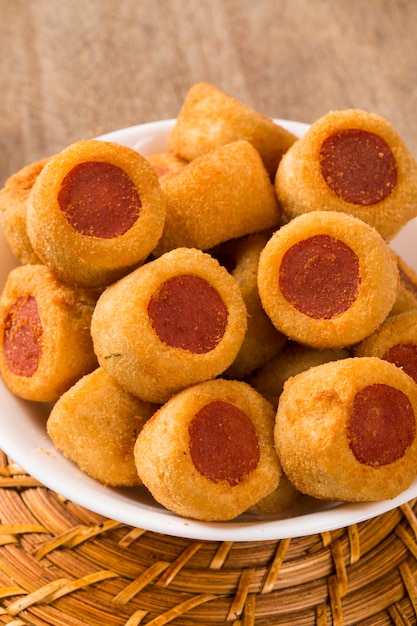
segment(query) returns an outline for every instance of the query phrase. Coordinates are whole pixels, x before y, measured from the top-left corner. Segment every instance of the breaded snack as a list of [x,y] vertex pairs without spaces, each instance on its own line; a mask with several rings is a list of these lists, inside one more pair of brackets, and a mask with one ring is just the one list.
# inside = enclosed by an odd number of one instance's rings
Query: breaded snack
[[175,175],[161,179],[161,186],[167,200],[167,216],[163,234],[154,252],[157,256],[176,247],[192,247],[207,250],[223,242],[274,227],[278,224],[281,212],[276,199],[273,187],[257,151],[247,141],[237,141],[221,147],[194,160]]
[[206,153],[223,145],[234,141],[245,140],[252,144],[258,151],[270,176],[274,176],[281,157],[296,140],[296,136],[279,125],[275,124],[273,120],[259,113],[208,83],[197,83],[191,87],[185,99],[174,126],[168,139],[168,148],[175,153],[190,161]]
[[288,479],[284,473],[282,473],[278,486],[275,490],[250,507],[247,512],[252,514],[261,515],[275,515],[284,513],[296,502],[301,494],[292,484]]
[[263,309],[258,292],[257,279],[257,272],[260,254],[268,239],[268,235],[259,233],[221,245],[213,254],[220,262],[227,256],[226,262],[231,274],[238,284],[245,302],[248,314],[248,322],[247,331],[241,348],[233,364],[224,372],[223,376],[229,378],[242,379],[269,360],[281,350],[286,341],[286,337],[276,329]]
[[358,217],[377,229],[384,239],[391,239],[409,220],[417,215],[417,163],[401,138],[389,122],[378,115],[355,109],[340,111],[331,111],[313,123],[307,133],[292,146],[280,162],[275,181],[277,195],[286,214],[291,218],[306,212],[319,210],[342,211]]
[[146,401],[163,403],[173,394],[192,384],[218,376],[233,362],[240,348],[246,332],[246,308],[237,283],[219,263],[208,254],[195,249],[179,248],[141,267],[106,289],[99,299],[93,315],[91,329],[96,354],[102,367],[126,389]]
[[389,315],[395,315],[410,310],[417,309],[417,275],[413,269],[397,254],[394,253],[398,265],[400,281],[399,285],[399,289],[396,300],[392,309]]
[[278,406],[279,398],[282,392],[284,384],[287,379],[312,367],[328,362],[350,357],[351,355],[349,351],[343,348],[322,350],[302,345],[292,341],[288,341],[278,354],[247,378],[247,382],[272,403],[276,407]]
[[94,369],[97,365],[90,334],[90,324],[96,298],[87,290],[72,287],[62,283],[45,265],[25,265],[14,269],[10,272],[0,298],[0,372],[5,383],[14,394],[25,399],[42,402],[54,402],[81,377]]
[[276,414],[275,436],[276,447],[284,472],[298,490],[316,498],[340,501],[373,501],[393,498],[410,486],[417,473],[417,441],[416,436],[417,402],[417,385],[407,374],[393,364],[376,357],[355,357],[314,367],[286,381]]
[[4,186],[0,191],[0,221],[9,245],[13,253],[22,264],[39,264],[41,261],[34,251],[31,243],[27,234],[26,222],[27,200],[29,194],[38,175],[50,158],[44,158],[25,166],[7,179]]
[[390,317],[382,323],[374,333],[366,338],[355,347],[355,356],[375,356],[393,363],[402,369],[413,378],[417,384],[417,309],[413,309]]
[[164,152],[162,153],[156,153],[146,156],[146,158],[157,174],[160,179],[165,176],[169,176],[175,174],[183,168],[188,162],[175,154],[168,152]]
[[62,395],[54,406],[47,421],[47,431],[54,444],[65,456],[78,465],[81,470],[96,480],[106,485],[117,487],[139,486],[141,482],[138,476],[134,459],[134,446],[137,436],[145,423],[159,407],[142,401],[120,387],[101,367],[82,378]]
[[347,347],[360,341],[375,330],[389,314],[397,296],[399,280],[397,265],[387,244],[376,230],[361,220],[345,213],[330,211],[315,211],[297,217],[274,233],[261,253],[258,272],[258,286],[263,307],[278,330],[297,342],[320,349]]
[[157,175],[146,159],[132,149],[115,143],[96,140],[87,140],[74,143],[51,159],[39,174],[28,198],[27,222],[28,234],[34,250],[46,265],[62,280],[69,283],[87,287],[99,287],[111,283],[142,263],[153,250],[162,232],[166,213],[165,199],[160,187]]
[[135,460],[139,476],[157,501],[168,509],[186,517],[210,521],[232,520],[261,498],[277,488],[281,475],[281,470],[274,447],[273,438],[274,410],[268,402],[244,382],[216,379],[187,388],[170,399],[145,425],[138,437],[135,446]]

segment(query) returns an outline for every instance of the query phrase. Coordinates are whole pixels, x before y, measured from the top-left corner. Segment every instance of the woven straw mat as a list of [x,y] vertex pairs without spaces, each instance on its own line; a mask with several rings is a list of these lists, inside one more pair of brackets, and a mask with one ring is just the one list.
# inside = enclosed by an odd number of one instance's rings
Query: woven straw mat
[[102,517],[67,500],[39,484],[0,451],[0,623],[12,626],[162,626],[170,623],[174,626],[253,626],[307,625],[406,626],[417,623],[417,501],[410,502],[376,518],[335,531],[292,539],[258,542],[219,542],[177,538],[135,528]]

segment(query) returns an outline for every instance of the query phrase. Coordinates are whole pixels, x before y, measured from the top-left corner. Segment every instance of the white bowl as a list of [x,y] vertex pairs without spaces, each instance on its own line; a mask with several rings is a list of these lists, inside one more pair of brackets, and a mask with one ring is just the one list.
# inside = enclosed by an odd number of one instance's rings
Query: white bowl
[[[411,487],[393,500],[362,504],[321,503],[303,496],[289,517],[261,517],[245,515],[231,522],[207,523],[184,518],[166,510],[154,501],[145,488],[117,489],[106,487],[88,477],[54,448],[46,433],[45,424],[49,410],[48,406],[24,401],[13,396],[0,379],[0,445],[3,451],[27,472],[47,487],[86,508],[104,516],[143,529],[174,536],[217,541],[251,541],[270,540],[315,534],[351,525],[386,512],[408,501],[417,496],[417,479]],[[144,155],[164,151],[167,134],[173,125],[174,120],[166,120],[118,130],[99,137],[133,147]],[[392,243],[392,247],[399,252],[407,263],[417,270],[417,251],[414,243],[417,238],[417,220],[412,220]],[[16,263],[0,230],[0,289],[2,289],[8,273]],[[309,127],[305,124],[282,120],[275,120],[299,136]]]

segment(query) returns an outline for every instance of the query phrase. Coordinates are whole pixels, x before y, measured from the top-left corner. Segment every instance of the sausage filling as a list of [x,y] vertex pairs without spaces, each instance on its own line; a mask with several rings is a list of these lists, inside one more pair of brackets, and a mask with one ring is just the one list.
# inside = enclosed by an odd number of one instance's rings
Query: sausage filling
[[287,250],[283,257],[279,272],[279,288],[286,300],[302,313],[316,319],[330,319],[339,314],[347,311],[356,299],[361,281],[358,256],[345,243],[327,235],[316,235],[297,243]]
[[389,349],[386,354],[381,358],[392,363],[401,368],[417,382],[417,346],[414,344],[397,344]]
[[127,174],[120,168],[110,163],[102,162],[83,162],[75,166],[63,179],[58,196],[58,203],[71,227],[82,235],[107,239],[114,238],[127,232],[138,219],[141,207],[141,201],[135,186]]
[[347,202],[365,206],[373,205],[387,198],[397,184],[397,170],[395,158],[390,148],[383,138],[373,133],[359,129],[345,129],[331,135],[322,143],[320,154],[320,163],[322,175],[330,189],[338,196]]
[[4,326],[4,336],[3,340],[4,348],[4,353],[7,364],[11,372],[19,376],[30,377],[37,371],[41,355],[41,350],[42,324],[40,318],[36,299],[32,296],[19,297],[10,308]]
[[413,441],[415,436],[415,418],[412,406],[407,396],[400,390],[385,384],[374,384],[365,387],[358,392],[355,397],[351,414],[347,426],[347,432],[350,447],[356,459],[363,464],[373,466],[385,465],[393,462],[401,458]]
[[196,354],[206,353],[214,349],[223,337],[226,329],[228,317],[228,311],[218,292],[205,280],[195,275],[179,275],[166,280],[151,298],[148,305],[148,314],[153,328],[162,342],[172,347],[188,350]]
[[215,400],[198,411],[189,425],[189,443],[191,457],[194,465],[199,472],[213,482],[226,481],[231,486],[235,486],[254,470],[258,464],[260,455],[256,433],[254,425],[247,415],[231,403],[219,400]]

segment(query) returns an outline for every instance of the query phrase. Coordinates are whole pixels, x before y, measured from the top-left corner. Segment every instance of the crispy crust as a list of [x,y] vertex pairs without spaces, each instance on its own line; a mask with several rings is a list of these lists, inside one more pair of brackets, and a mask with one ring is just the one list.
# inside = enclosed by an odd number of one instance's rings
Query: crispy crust
[[[89,287],[98,287],[111,283],[144,261],[153,250],[162,232],[166,211],[165,199],[162,193],[157,175],[149,163],[134,150],[118,144],[96,140],[87,140],[74,143],[50,160],[36,180],[28,199],[27,223],[28,233],[34,249],[43,262],[63,280],[69,283]],[[122,169],[128,176],[136,188],[142,204],[138,219],[128,231],[116,237],[106,239],[94,236],[86,236],[76,231],[68,222],[58,203],[58,195],[64,177],[77,165],[87,161],[98,161],[110,163]]]
[[[90,334],[90,324],[95,302],[94,295],[83,289],[79,289],[66,285],[56,278],[49,269],[42,265],[25,265],[14,269],[10,272],[0,299],[0,370],[5,383],[15,395],[30,400],[44,402],[54,402],[81,377],[94,369],[97,365]],[[32,296],[36,299],[42,325],[41,356],[38,368],[32,376],[20,376],[10,370],[6,361],[3,348],[5,324],[10,308],[18,297]]]
[[399,271],[400,279],[399,289],[396,301],[389,315],[395,315],[410,310],[417,309],[417,274],[398,254],[394,253],[394,255],[397,261]]
[[[374,229],[358,218],[342,213],[326,211],[317,211],[299,216],[274,233],[261,254],[258,273],[258,284],[261,300],[265,310],[277,328],[290,338],[300,343],[321,349],[346,347],[358,342],[371,333],[382,323],[389,313],[396,299],[399,283],[398,268],[391,252],[385,241]],[[281,293],[278,278],[281,264],[284,254],[297,243],[319,234],[325,234],[346,244],[356,255],[359,261],[360,283],[356,299],[347,310],[329,319],[318,319],[303,313],[294,307]]]
[[[291,218],[309,211],[342,211],[358,217],[377,229],[384,239],[392,239],[399,230],[411,219],[417,215],[417,164],[404,142],[389,122],[378,115],[355,109],[341,111],[332,111],[313,123],[307,133],[290,148],[280,162],[275,181],[275,187],[278,198],[287,216]],[[393,153],[397,168],[398,181],[390,195],[380,202],[367,207],[347,202],[334,193],[327,184],[321,172],[320,159],[320,150],[325,139],[339,130],[352,128],[364,130],[377,134],[385,140]]]
[[175,154],[168,152],[161,153],[156,153],[146,156],[146,159],[154,169],[160,179],[166,176],[174,175],[184,167],[188,162]]
[[[189,385],[218,376],[231,364],[239,351],[246,331],[246,308],[237,283],[224,268],[208,254],[195,249],[181,248],[168,253],[136,270],[105,290],[99,299],[93,315],[91,330],[95,349],[99,362],[108,373],[116,378],[121,385],[144,400],[164,403],[172,394]],[[150,298],[167,279],[182,274],[189,274],[203,278],[217,291],[226,306],[228,313],[227,325],[223,336],[214,349],[202,354],[197,354],[188,350],[172,347],[161,341],[151,325],[147,309]]]
[[375,356],[381,358],[393,347],[400,344],[408,344],[417,346],[417,310],[410,310],[399,314],[388,317],[371,335],[367,337],[355,347],[355,356]]
[[240,350],[234,362],[223,375],[228,378],[243,379],[278,353],[286,343],[286,337],[277,331],[263,309],[258,292],[257,279],[257,272],[260,254],[268,239],[268,234],[256,234],[226,244],[220,254],[233,257],[236,266],[231,272],[241,291],[248,313],[248,325],[246,335]]
[[287,379],[312,367],[331,361],[339,360],[350,356],[350,353],[345,348],[335,349],[321,350],[288,341],[280,353],[279,353],[250,376],[247,378],[247,382],[277,407],[284,384]]
[[257,151],[247,141],[238,141],[221,147],[196,159],[180,170],[176,175],[163,178],[160,183],[167,200],[167,216],[163,234],[154,252],[157,256],[174,248],[185,246],[207,250],[223,242],[274,227],[279,223],[281,211],[276,199],[274,190]]
[[276,124],[272,120],[247,106],[208,83],[197,83],[190,88],[168,139],[168,148],[189,161],[227,143],[244,139],[253,145],[260,154],[266,169],[270,175],[274,176],[281,157],[296,140],[296,136],[282,127]]
[[[172,398],[148,421],[138,437],[135,447],[135,457],[139,476],[158,502],[178,514],[203,520],[226,520],[233,519],[261,498],[277,488],[281,475],[281,470],[273,445],[274,410],[270,404],[248,385],[242,382],[218,379],[213,381],[204,382],[184,390]],[[188,428],[197,411],[214,400],[221,400],[232,404],[245,413],[250,419],[255,427],[260,453],[260,458],[256,468],[236,485],[232,486],[226,481],[214,482],[199,472],[191,460]]]
[[285,472],[293,484],[302,492],[317,498],[346,501],[373,501],[394,497],[408,487],[416,476],[417,450],[417,441],[416,437],[400,459],[385,465],[370,465],[359,462],[350,449],[347,434],[347,423],[356,393],[365,386],[382,383],[400,390],[407,396],[417,417],[417,387],[410,377],[394,365],[375,357],[354,357],[314,367],[288,380],[281,396],[276,418],[275,439],[278,454]]
[[272,492],[247,509],[250,514],[260,515],[276,515],[286,512],[297,501],[301,494],[292,484],[288,479],[284,473],[283,473],[277,488]]
[[44,158],[25,166],[7,179],[4,186],[0,191],[0,219],[6,238],[13,253],[22,264],[39,264],[41,261],[34,251],[28,236],[26,225],[27,199],[30,192],[36,179],[43,168],[49,160],[49,158]]
[[145,403],[120,387],[101,367],[85,376],[63,394],[54,406],[47,421],[47,431],[55,446],[68,458],[77,464],[83,472],[104,484],[112,486],[133,486],[141,484],[136,468],[133,451],[137,435],[145,423],[157,409],[156,405]]

